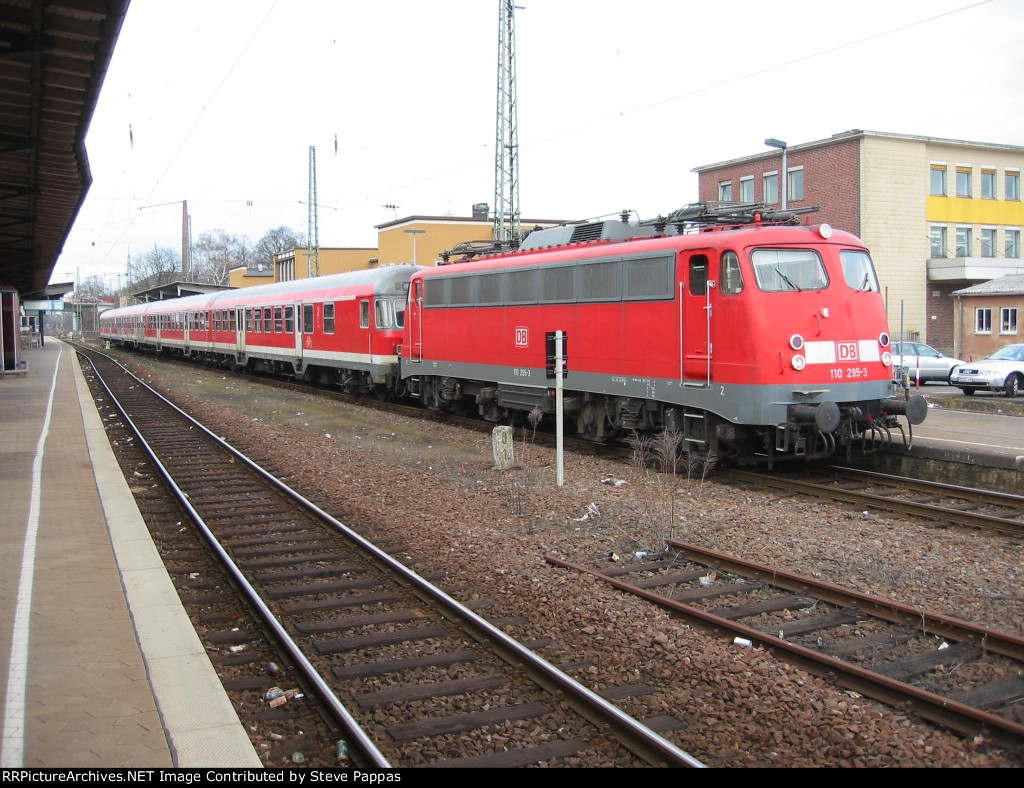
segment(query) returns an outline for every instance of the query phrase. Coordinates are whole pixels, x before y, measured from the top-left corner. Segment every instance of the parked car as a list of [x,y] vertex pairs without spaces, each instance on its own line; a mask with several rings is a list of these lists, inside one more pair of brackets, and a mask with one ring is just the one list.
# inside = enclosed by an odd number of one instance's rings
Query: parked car
[[1015,397],[1024,387],[1024,344],[1013,344],[1002,347],[987,358],[976,362],[963,362],[950,373],[950,383],[961,388],[965,395],[970,395],[981,389],[1001,391],[1009,398]]
[[937,350],[926,344],[915,342],[895,342],[892,349],[894,374],[897,379],[902,380],[905,374],[909,375],[911,384],[918,380],[922,383],[931,381],[946,383],[953,368],[966,363],[959,359],[944,356]]

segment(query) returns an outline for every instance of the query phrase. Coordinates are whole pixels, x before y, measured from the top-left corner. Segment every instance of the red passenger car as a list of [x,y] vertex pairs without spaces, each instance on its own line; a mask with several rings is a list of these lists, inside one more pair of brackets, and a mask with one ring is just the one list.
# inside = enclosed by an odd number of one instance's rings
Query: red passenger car
[[396,393],[399,389],[397,345],[401,342],[409,278],[419,267],[402,265],[167,300],[112,310],[101,315],[101,335],[106,339],[232,367],[267,370],[303,378],[334,382],[351,392]]

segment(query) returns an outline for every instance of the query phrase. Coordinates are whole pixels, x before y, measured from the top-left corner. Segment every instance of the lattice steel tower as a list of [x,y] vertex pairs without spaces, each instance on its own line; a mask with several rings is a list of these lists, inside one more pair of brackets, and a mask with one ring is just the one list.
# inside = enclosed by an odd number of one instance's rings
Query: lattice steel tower
[[516,81],[514,0],[499,0],[499,40],[497,94],[497,127],[495,153],[495,184],[493,240],[498,241],[508,241],[517,246],[521,238]]
[[320,276],[319,261],[319,244],[316,173],[316,150],[314,145],[309,147],[309,182],[307,252],[307,277]]

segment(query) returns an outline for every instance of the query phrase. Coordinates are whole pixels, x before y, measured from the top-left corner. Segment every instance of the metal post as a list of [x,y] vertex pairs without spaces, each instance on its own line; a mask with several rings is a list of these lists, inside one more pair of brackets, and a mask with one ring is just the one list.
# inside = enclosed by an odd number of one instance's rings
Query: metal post
[[564,460],[563,455],[564,433],[563,398],[564,390],[564,332],[560,330],[555,332],[556,398],[556,453],[557,483],[559,487],[564,486]]

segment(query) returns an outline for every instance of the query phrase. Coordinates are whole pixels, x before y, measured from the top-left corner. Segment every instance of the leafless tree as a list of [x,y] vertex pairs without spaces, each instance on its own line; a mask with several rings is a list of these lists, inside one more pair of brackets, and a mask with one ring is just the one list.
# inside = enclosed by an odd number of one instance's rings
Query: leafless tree
[[133,259],[132,264],[131,279],[133,283],[147,282],[148,286],[160,286],[169,283],[180,276],[181,260],[179,253],[168,247],[160,247],[154,244],[153,249],[142,253]]
[[80,301],[95,300],[105,296],[111,295],[112,291],[107,286],[103,277],[97,276],[88,276],[75,286],[74,297],[76,301]]
[[263,264],[266,270],[273,270],[274,260],[274,255],[282,252],[291,251],[299,247],[303,247],[306,243],[304,234],[298,232],[287,226],[280,226],[265,233],[255,246],[252,258],[252,266]]
[[229,282],[229,271],[234,268],[248,265],[252,255],[251,242],[246,235],[236,236],[220,229],[216,229],[201,234],[192,248],[192,260],[193,276],[195,280],[226,286]]

